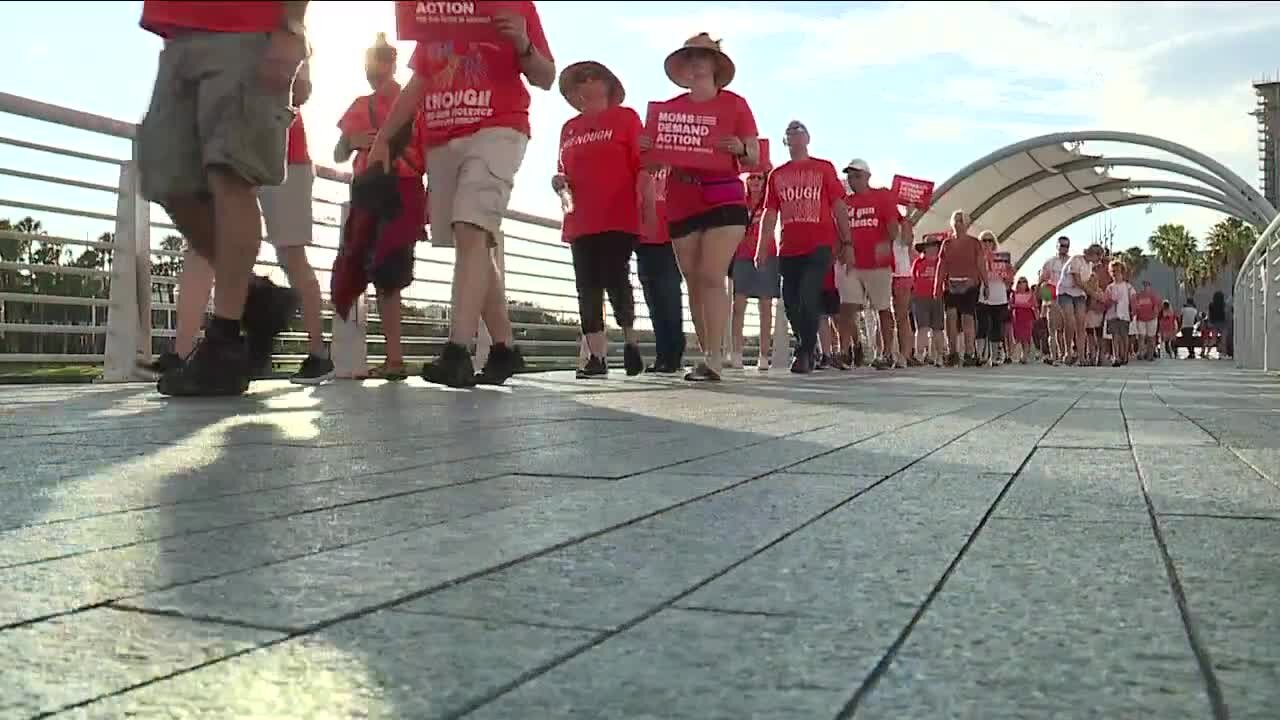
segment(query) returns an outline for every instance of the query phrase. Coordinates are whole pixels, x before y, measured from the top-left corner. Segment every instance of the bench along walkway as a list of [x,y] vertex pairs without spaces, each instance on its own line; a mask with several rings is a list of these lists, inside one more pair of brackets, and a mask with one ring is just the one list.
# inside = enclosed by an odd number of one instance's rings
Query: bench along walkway
[[167,402],[145,386],[13,387],[0,392],[0,716],[279,718],[753,718],[1276,717],[1280,684],[1280,381],[1214,361],[1168,361],[1115,370],[1015,366],[993,370],[826,373],[806,379],[750,372],[715,387],[688,387],[678,380],[617,378],[586,385],[559,373],[522,377],[509,388],[457,392],[420,385],[338,384],[313,390],[266,382],[242,400]]

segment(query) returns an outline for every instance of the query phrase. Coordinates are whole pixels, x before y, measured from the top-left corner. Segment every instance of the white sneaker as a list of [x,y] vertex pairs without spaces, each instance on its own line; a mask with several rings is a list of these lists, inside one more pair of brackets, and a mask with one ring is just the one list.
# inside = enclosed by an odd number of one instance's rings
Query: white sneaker
[[744,364],[741,356],[734,354],[730,354],[726,359],[726,367],[733,369],[741,370],[744,369]]

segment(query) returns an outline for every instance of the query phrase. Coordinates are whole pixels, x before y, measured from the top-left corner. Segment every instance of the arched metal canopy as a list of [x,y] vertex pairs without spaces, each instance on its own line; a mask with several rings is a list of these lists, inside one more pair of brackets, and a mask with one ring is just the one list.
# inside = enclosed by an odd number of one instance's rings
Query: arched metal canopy
[[[1014,258],[1025,258],[1052,234],[1081,219],[1110,208],[1158,202],[1156,198],[1136,195],[1131,191],[1140,188],[1172,190],[1192,196],[1161,196],[1158,201],[1207,207],[1263,228],[1277,212],[1249,183],[1219,163],[1185,146],[1146,135],[1103,131],[1084,131],[1040,136],[1002,148],[960,170],[937,189],[929,211],[915,214],[916,235],[948,229],[951,214],[956,210],[969,211],[975,228],[994,231]],[[1151,158],[1083,155],[1074,144],[1087,141],[1112,142],[1144,146],[1176,155],[1191,165]],[[1111,176],[1110,168],[1135,167],[1158,170],[1192,180],[1197,184],[1165,180],[1134,180]]]

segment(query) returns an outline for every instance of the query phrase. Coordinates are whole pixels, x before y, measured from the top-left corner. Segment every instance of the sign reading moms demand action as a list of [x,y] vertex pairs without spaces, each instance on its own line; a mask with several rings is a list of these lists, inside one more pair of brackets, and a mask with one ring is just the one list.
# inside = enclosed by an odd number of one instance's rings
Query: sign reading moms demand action
[[736,158],[716,146],[718,141],[727,134],[724,129],[729,122],[701,104],[695,104],[683,97],[667,102],[649,102],[644,133],[653,140],[652,149],[643,155],[645,164],[723,173],[730,176],[738,173]]
[[494,15],[517,12],[512,3],[495,0],[444,0],[438,1],[396,0],[396,22],[397,38],[402,41],[424,41],[500,42],[501,38],[493,27]]

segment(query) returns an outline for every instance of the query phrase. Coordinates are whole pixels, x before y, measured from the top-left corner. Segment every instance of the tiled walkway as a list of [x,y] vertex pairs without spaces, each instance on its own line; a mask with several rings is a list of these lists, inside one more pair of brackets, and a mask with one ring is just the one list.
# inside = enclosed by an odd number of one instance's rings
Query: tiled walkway
[[315,390],[268,382],[231,401],[165,401],[145,386],[11,387],[0,396],[0,719],[52,715],[62,718],[689,718],[1275,718],[1280,702],[1280,381],[1214,361],[1169,361],[1114,370],[1025,367],[792,376],[747,371],[712,389],[661,378],[578,383],[565,374],[526,376],[508,388],[455,392],[421,385],[337,384]]

